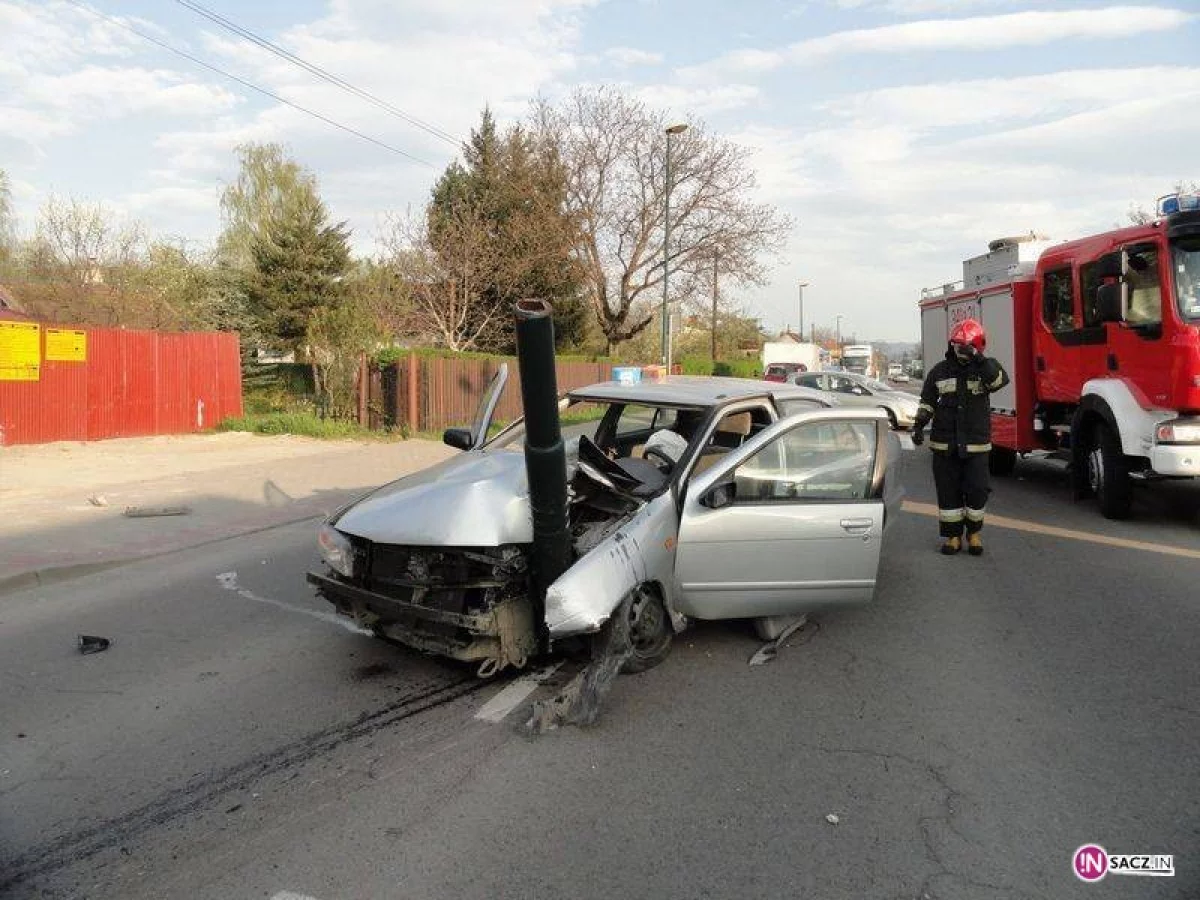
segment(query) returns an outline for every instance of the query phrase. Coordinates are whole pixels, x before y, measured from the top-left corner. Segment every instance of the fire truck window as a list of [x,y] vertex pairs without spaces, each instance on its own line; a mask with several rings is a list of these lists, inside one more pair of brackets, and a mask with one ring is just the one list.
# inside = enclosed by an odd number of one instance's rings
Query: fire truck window
[[1150,326],[1160,324],[1162,320],[1162,307],[1157,250],[1152,247],[1146,248],[1131,249],[1128,254],[1128,268],[1126,278],[1129,288],[1129,300],[1126,320],[1130,326]]
[[1095,327],[1101,325],[1098,315],[1097,306],[1097,295],[1099,287],[1103,284],[1103,280],[1100,276],[1100,265],[1098,261],[1081,267],[1080,272],[1082,303],[1083,323],[1085,327]]
[[1043,301],[1043,320],[1050,329],[1057,332],[1071,331],[1075,328],[1072,272],[1070,267],[1047,273],[1044,280]]

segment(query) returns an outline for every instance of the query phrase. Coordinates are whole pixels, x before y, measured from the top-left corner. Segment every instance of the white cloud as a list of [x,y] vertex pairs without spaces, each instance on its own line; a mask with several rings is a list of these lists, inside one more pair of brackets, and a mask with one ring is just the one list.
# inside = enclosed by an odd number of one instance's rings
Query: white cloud
[[1031,120],[1089,109],[1100,109],[1146,96],[1192,96],[1200,89],[1200,68],[1156,66],[1140,68],[1061,71],[1044,75],[987,79],[887,88],[858,94],[825,103],[821,108],[837,117],[851,119],[862,124],[901,123],[909,129],[924,130]]
[[811,66],[834,57],[858,54],[886,54],[964,50],[994,50],[1045,45],[1056,41],[1107,38],[1128,38],[1135,35],[1177,29],[1195,18],[1195,14],[1174,8],[1145,6],[1115,6],[1091,10],[1033,11],[955,19],[933,19],[872,28],[848,30],[801,41],[779,50],[744,49],[723,55],[707,63],[678,70],[681,78],[692,82],[721,81],[776,69],[788,64]]
[[935,13],[964,13],[983,8],[1011,6],[1024,0],[833,0],[835,6],[845,10],[855,10],[873,8],[879,8],[898,15],[925,15]]
[[649,51],[628,47],[613,47],[606,50],[604,54],[606,60],[619,67],[627,67],[657,65],[663,61],[664,57],[662,53]]

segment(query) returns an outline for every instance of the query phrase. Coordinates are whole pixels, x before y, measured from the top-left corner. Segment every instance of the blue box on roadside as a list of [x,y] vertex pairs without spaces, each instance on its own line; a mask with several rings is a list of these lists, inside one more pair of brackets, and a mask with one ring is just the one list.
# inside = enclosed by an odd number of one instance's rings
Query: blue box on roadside
[[641,382],[642,371],[640,367],[614,367],[612,371],[612,377],[614,381],[624,384],[636,384]]

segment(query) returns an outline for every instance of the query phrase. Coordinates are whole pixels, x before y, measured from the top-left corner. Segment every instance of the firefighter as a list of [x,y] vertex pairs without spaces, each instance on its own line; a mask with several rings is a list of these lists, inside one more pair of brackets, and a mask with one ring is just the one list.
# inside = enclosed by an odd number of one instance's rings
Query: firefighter
[[991,445],[991,412],[989,395],[1009,384],[1009,376],[997,360],[985,356],[986,336],[983,326],[972,318],[956,324],[952,331],[945,360],[938,363],[927,374],[912,432],[913,444],[920,446],[924,441],[924,428],[932,420],[929,445],[932,452],[932,466],[938,501],[939,532],[944,541],[940,552],[950,555],[960,552],[965,525],[968,553],[976,557],[984,553],[981,534],[987,497],[990,491],[988,461]]

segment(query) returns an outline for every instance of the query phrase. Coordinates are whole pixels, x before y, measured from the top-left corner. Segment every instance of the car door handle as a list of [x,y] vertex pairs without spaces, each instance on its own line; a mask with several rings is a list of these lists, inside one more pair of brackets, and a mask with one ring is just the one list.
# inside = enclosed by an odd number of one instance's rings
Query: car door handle
[[873,526],[874,522],[873,518],[845,518],[840,521],[840,526],[845,530],[851,533],[858,533],[868,530]]

